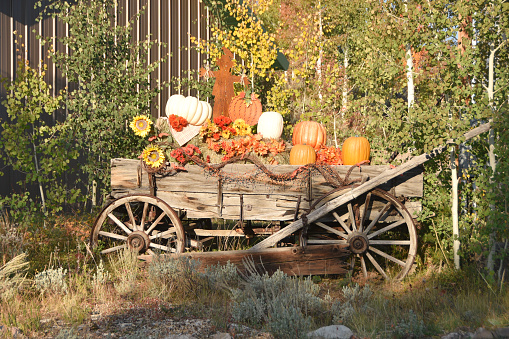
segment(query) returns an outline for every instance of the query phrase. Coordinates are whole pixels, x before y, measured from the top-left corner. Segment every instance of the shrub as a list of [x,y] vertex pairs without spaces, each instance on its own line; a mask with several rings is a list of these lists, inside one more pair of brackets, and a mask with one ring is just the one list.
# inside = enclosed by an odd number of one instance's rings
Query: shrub
[[223,288],[228,288],[237,287],[240,281],[240,276],[236,265],[228,261],[226,265],[220,265],[220,264],[207,267],[203,274],[208,283],[210,287],[214,289]]
[[368,284],[361,288],[357,283],[354,287],[344,286],[342,289],[345,300],[342,306],[337,305],[333,305],[334,307],[333,312],[334,310],[333,323],[340,323],[352,317],[355,313],[357,308],[365,311],[368,302],[373,293]]
[[169,297],[177,295],[185,299],[195,294],[203,286],[204,281],[197,269],[199,263],[196,261],[187,257],[180,256],[178,257],[168,257],[160,255],[154,257],[148,269],[149,278],[153,286],[153,292],[159,297]]
[[35,286],[41,294],[48,293],[68,293],[68,286],[65,277],[67,274],[67,270],[60,267],[56,269],[51,268],[37,274],[36,274],[34,278]]
[[244,276],[244,280],[239,288],[232,288],[231,293],[233,301],[232,316],[234,320],[247,323],[252,326],[259,326],[265,324],[270,331],[278,338],[293,338],[303,336],[312,326],[312,315],[319,313],[323,305],[323,301],[318,296],[319,287],[309,279],[299,279],[290,277],[278,270],[272,276],[267,273],[263,275],[253,271]]

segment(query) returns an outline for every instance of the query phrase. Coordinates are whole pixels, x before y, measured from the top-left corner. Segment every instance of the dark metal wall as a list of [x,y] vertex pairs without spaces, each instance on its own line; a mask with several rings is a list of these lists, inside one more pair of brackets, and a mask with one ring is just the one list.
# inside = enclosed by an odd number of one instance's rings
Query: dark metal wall
[[[209,19],[208,12],[200,0],[110,0],[116,4],[116,25],[123,25],[145,6],[145,10],[133,32],[134,40],[145,40],[149,34],[151,39],[167,43],[167,48],[154,44],[149,53],[149,61],[154,62],[170,52],[172,56],[156,70],[151,78],[153,87],[174,77],[187,77],[190,70],[198,70],[203,64],[204,56],[187,47],[191,46],[190,37],[192,35],[198,38],[208,38],[207,23]],[[41,58],[49,66],[45,76],[47,83],[52,85],[53,91],[57,92],[69,85],[67,81],[47,56],[47,46],[43,46],[36,37],[38,34],[48,37],[58,37],[68,35],[68,27],[57,19],[48,17],[40,22],[36,21],[40,9],[34,9],[36,0],[0,0],[0,77],[13,81],[16,75],[16,61],[22,54],[34,67],[39,65]],[[164,114],[164,107],[170,95],[178,93],[177,88],[171,87],[162,89],[152,108],[152,116],[157,117]],[[21,178],[6,167],[2,171],[0,162],[0,169],[5,175],[0,178],[0,195],[10,194],[15,182]],[[4,120],[6,116],[5,106],[0,105],[0,119]],[[61,51],[70,52],[67,47],[57,43],[56,48]],[[0,101],[4,100],[6,94],[4,88],[0,86]],[[16,38],[19,45],[23,44],[24,50],[16,51]],[[195,93],[180,93],[186,95]],[[16,31],[17,35],[12,34]]]

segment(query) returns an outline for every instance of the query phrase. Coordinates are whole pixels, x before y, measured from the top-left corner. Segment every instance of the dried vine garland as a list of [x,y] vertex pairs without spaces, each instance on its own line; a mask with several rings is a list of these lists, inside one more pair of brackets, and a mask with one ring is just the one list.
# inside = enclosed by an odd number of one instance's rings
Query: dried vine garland
[[[156,168],[149,166],[144,163],[144,167],[147,173],[164,177],[174,175],[180,170],[185,170],[183,166],[188,163],[192,162],[204,169],[205,173],[209,175],[225,178],[232,180],[231,175],[224,172],[223,169],[226,165],[247,161],[255,165],[257,169],[272,181],[281,183],[306,179],[315,172],[321,175],[329,184],[335,188],[339,188],[351,185],[360,181],[360,179],[348,180],[352,171],[357,165],[352,165],[343,179],[330,165],[324,164],[310,164],[299,167],[291,172],[283,173],[275,173],[268,169],[258,158],[248,155],[240,156],[236,156],[217,164],[212,164],[208,163],[194,155],[187,155],[183,148],[169,142],[164,143],[176,150],[180,150],[186,159],[181,166],[173,164],[167,165],[162,165]],[[257,174],[252,174],[253,182]]]

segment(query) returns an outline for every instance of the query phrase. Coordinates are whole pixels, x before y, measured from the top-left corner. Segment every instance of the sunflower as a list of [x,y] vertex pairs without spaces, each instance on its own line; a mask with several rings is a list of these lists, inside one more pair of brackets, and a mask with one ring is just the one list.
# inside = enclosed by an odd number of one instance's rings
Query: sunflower
[[157,168],[161,166],[165,160],[165,156],[163,150],[156,146],[150,145],[143,150],[142,155],[143,161],[148,165],[154,168]]
[[131,129],[133,130],[135,134],[142,137],[146,137],[150,131],[151,129],[151,125],[153,124],[151,120],[148,116],[144,115],[139,115],[141,116],[136,116],[130,124]]

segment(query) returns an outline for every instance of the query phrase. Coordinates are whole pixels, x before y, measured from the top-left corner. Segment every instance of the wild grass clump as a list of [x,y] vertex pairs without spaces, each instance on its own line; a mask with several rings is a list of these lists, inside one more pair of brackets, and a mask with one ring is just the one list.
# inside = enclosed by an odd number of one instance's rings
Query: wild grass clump
[[22,233],[17,225],[10,222],[9,216],[5,213],[0,213],[0,252],[2,256],[1,259],[1,264],[5,265],[8,261],[17,256],[25,252],[25,245]]
[[358,284],[354,284],[354,287],[348,286],[343,286],[342,291],[344,300],[342,304],[336,304],[331,310],[333,313],[333,323],[339,324],[344,322],[348,320],[355,315],[356,312],[366,312],[368,307],[367,304],[373,293],[369,285],[366,285],[362,287]]
[[108,257],[114,288],[121,295],[126,295],[134,291],[141,273],[141,269],[139,265],[138,253],[126,248]]
[[15,296],[20,290],[21,286],[28,282],[26,276],[26,272],[29,266],[29,262],[27,262],[27,256],[24,252],[15,257],[0,268],[0,300],[5,301],[9,300]]
[[176,257],[172,257],[160,255],[155,255],[147,270],[148,276],[152,286],[151,290],[155,296],[166,300],[170,300],[177,296],[183,300],[185,300],[197,294],[198,290],[203,287],[205,281],[198,271],[198,262],[188,257],[180,256]]
[[229,261],[224,265],[219,264],[207,267],[203,273],[204,278],[206,279],[208,283],[210,288],[214,290],[221,289],[230,288],[234,288],[238,286],[241,279],[237,266]]
[[321,313],[325,302],[318,296],[319,286],[314,284],[310,279],[303,279],[293,278],[278,270],[272,276],[267,273],[261,274],[253,270],[249,270],[238,288],[231,288],[232,306],[232,317],[234,321],[241,322],[253,327],[265,327],[277,338],[303,338],[313,325],[313,317]]
[[40,301],[37,297],[32,295],[30,289],[32,281],[26,277],[29,264],[26,253],[22,253],[13,258],[0,268],[0,324],[9,327],[19,328],[23,333],[27,333],[38,330],[40,326],[40,320],[41,314],[39,305]]

